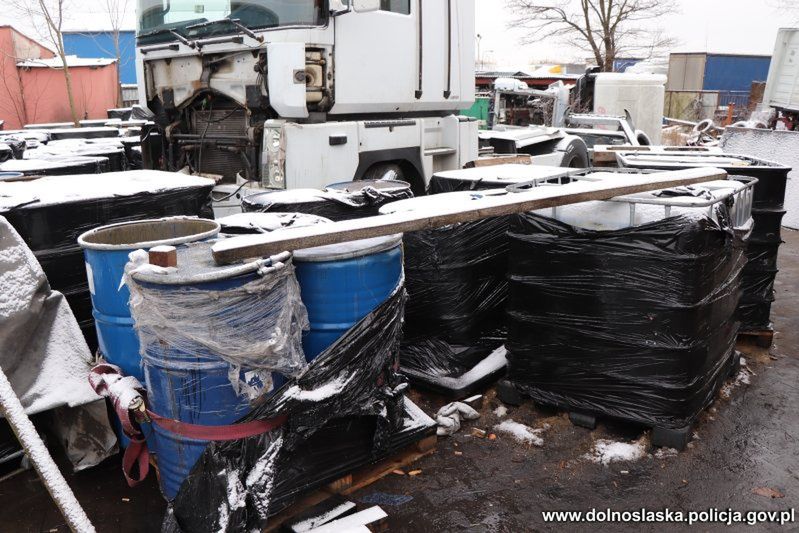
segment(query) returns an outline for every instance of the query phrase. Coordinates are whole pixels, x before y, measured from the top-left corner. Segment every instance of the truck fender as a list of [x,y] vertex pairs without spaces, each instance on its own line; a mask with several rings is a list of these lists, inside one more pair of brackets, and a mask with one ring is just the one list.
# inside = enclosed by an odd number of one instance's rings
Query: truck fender
[[566,135],[555,147],[555,151],[564,153],[563,155],[560,166],[566,168],[590,168],[590,162],[588,148],[584,140],[579,137],[571,135]]

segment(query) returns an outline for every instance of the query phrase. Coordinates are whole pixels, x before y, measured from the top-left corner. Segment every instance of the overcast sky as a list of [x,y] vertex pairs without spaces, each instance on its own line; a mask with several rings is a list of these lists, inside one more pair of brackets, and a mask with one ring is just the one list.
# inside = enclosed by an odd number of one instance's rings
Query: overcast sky
[[[780,12],[772,6],[779,0],[676,0],[680,10],[656,23],[680,43],[671,51],[703,51],[724,53],[772,54],[777,28],[787,26],[799,26],[799,0],[796,13]],[[555,42],[542,42],[525,46],[520,45],[521,34],[507,29],[507,24],[512,15],[504,6],[506,0],[477,0],[477,31],[482,37],[480,44],[482,59],[497,68],[527,68],[530,64],[585,59],[584,53]],[[104,2],[97,0],[65,0],[71,4],[69,25],[75,29],[96,29],[104,23],[104,15],[96,13],[88,15],[93,9],[97,11]],[[12,23],[25,30],[23,21],[10,19],[7,15],[0,15],[0,23]],[[132,25],[135,0],[128,0],[130,19]]]

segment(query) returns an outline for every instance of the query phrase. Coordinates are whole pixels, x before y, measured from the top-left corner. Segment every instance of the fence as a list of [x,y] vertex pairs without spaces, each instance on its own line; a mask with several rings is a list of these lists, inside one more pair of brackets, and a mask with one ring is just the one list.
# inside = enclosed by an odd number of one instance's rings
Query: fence
[[666,91],[664,112],[667,117],[693,121],[700,121],[704,119],[716,119],[719,112],[726,116],[727,109],[730,104],[735,104],[735,120],[745,118],[749,114],[748,108],[750,96],[749,91]]

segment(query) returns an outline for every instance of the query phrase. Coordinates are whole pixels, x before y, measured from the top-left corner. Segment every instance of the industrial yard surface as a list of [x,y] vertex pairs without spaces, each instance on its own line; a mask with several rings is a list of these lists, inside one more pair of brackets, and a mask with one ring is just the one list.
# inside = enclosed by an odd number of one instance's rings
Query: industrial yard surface
[[[564,527],[543,523],[542,511],[608,509],[618,511],[647,510],[702,511],[709,508],[774,511],[795,508],[799,494],[799,411],[794,403],[799,376],[799,232],[785,230],[773,317],[778,334],[770,352],[753,346],[740,345],[746,361],[741,374],[727,385],[713,406],[703,414],[690,448],[682,453],[651,449],[646,432],[619,424],[601,423],[594,432],[572,426],[564,414],[526,406],[504,410],[491,389],[486,393],[480,419],[468,424],[454,437],[440,439],[436,453],[351,495],[359,505],[378,504],[386,510],[391,531],[524,531],[558,529]],[[129,490],[121,474],[118,457],[100,467],[67,478],[99,532],[158,532],[165,506],[153,476],[142,486]],[[69,531],[35,472],[28,472],[0,482],[0,522],[2,531],[27,532]],[[414,392],[411,397],[431,415],[446,401]],[[619,524],[591,525],[592,529],[616,531]],[[486,437],[473,436],[472,427],[486,430]],[[663,526],[651,525],[637,530],[657,531]],[[699,526],[702,531],[720,528],[718,524]],[[779,527],[760,524],[758,531]],[[613,457],[635,458],[614,463]],[[744,530],[747,526],[737,525],[732,530]],[[529,431],[509,420],[530,427]]]

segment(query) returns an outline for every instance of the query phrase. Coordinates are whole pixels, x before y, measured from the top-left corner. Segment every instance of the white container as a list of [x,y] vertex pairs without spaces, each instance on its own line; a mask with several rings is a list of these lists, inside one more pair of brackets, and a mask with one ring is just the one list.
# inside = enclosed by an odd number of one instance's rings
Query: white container
[[791,111],[799,112],[799,83],[796,82],[799,75],[799,28],[781,28],[778,32],[767,81],[763,102],[765,106]]
[[[682,216],[691,221],[707,218],[717,221],[716,206],[729,198],[733,199],[730,215],[733,227],[740,230],[751,229],[751,214],[754,182],[744,183],[732,180],[717,180],[691,186],[690,189],[706,191],[703,195],[697,197],[687,196],[658,196],[659,190],[617,197],[607,201],[593,201],[533,211],[537,214],[549,217],[579,228],[597,231],[614,231],[638,226],[676,216]],[[597,173],[591,177],[612,180],[613,174]]]
[[594,101],[594,112],[601,115],[624,116],[625,110],[629,111],[636,129],[641,130],[647,134],[654,145],[660,144],[664,107],[666,77],[662,75],[648,74],[606,73],[599,73],[596,78]]

